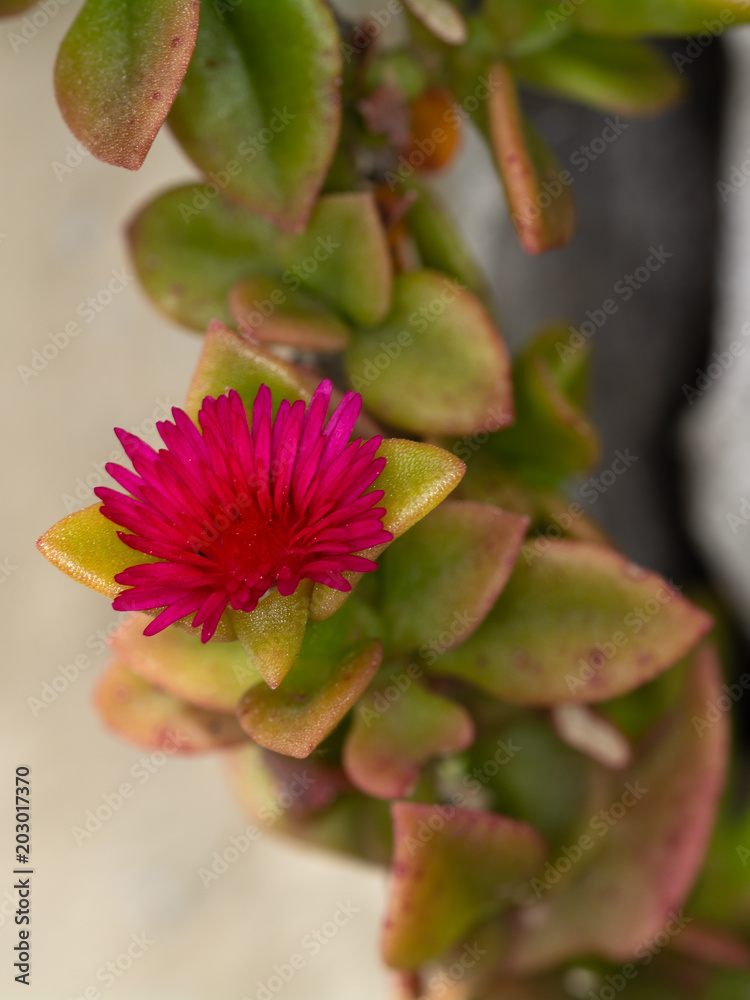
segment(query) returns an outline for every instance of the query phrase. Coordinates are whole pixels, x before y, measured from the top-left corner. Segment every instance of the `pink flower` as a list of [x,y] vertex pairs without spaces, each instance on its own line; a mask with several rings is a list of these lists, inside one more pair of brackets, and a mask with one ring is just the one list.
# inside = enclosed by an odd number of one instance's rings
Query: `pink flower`
[[348,442],[361,409],[361,396],[349,391],[326,422],[332,388],[330,381],[322,382],[307,408],[303,401],[282,401],[274,419],[270,389],[262,384],[254,402],[251,430],[242,400],[234,389],[224,396],[204,398],[198,417],[200,431],[181,408],[172,408],[173,420],[156,424],[165,447],[157,452],[125,429],[115,430],[136,472],[112,463],[106,469],[127,493],[104,487],[94,491],[103,502],[101,514],[128,531],[117,534],[130,548],[161,560],[132,566],[114,578],[129,588],[114,599],[113,608],[124,611],[164,609],[144,631],[153,635],[185,616],[193,615],[193,626],[202,626],[202,642],[210,640],[226,607],[250,613],[274,585],[283,596],[292,594],[304,578],[343,591],[352,590],[344,571],[369,572],[378,564],[355,553],[393,540],[381,523],[386,509],[374,506],[383,496],[383,490],[368,491],[383,469],[387,459],[374,457],[382,438]]

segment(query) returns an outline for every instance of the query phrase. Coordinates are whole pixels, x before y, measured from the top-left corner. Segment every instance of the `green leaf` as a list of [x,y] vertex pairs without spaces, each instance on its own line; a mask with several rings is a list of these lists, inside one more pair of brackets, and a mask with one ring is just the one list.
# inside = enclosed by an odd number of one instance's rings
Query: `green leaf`
[[312,395],[294,367],[253,345],[217,321],[210,324],[199,361],[188,392],[185,410],[195,421],[204,398],[209,395],[215,397],[233,389],[240,394],[249,415],[261,384],[267,385],[271,391],[275,412],[283,399],[310,401]]
[[194,707],[164,692],[139,676],[123,664],[115,660],[98,682],[95,694],[95,704],[106,725],[117,734],[143,747],[162,750],[170,754],[185,754],[212,751],[247,741],[247,737],[233,715]]
[[467,37],[467,29],[466,24],[459,10],[447,0],[405,0],[406,5],[413,15],[433,34],[442,41],[448,44],[455,45],[463,44]]
[[721,34],[727,26],[750,21],[750,13],[743,0],[660,0],[656,3],[651,0],[587,0],[577,8],[573,19],[576,26],[587,33],[626,37],[649,35],[679,36],[707,31],[715,35]]
[[55,65],[55,84],[58,102],[66,122],[76,137],[97,157],[105,162],[133,169],[140,167],[176,96],[195,46],[200,10],[199,0],[87,0],[64,39]]
[[492,148],[508,202],[511,218],[523,247],[528,253],[537,254],[565,246],[572,238],[575,222],[575,212],[570,188],[561,181],[562,168],[554,155],[524,116],[512,74],[504,64],[496,63],[490,71],[490,95],[488,99],[488,125]]
[[680,100],[685,92],[682,79],[661,54],[648,46],[627,40],[598,38],[575,34],[550,49],[513,61],[513,68],[523,82],[600,109],[631,115],[647,115],[662,112]]
[[537,336],[515,361],[513,368],[513,385],[517,419],[514,425],[491,436],[488,448],[504,468],[512,468],[525,481],[535,486],[555,488],[570,474],[590,468],[599,460],[599,436],[579,408],[586,385],[588,350],[573,351],[567,344],[567,332],[560,328],[552,328]]
[[[384,496],[379,504],[387,509],[382,524],[396,539],[437,506],[457,486],[466,469],[464,463],[453,454],[433,445],[402,439],[385,439],[378,450],[377,456],[386,458],[386,465],[372,488],[384,490]],[[348,594],[317,583],[313,589],[310,614],[313,620],[322,621],[331,617],[347,600]],[[375,559],[386,546],[378,546],[363,554]],[[362,575],[346,572],[345,577],[353,586],[360,580]]]
[[390,546],[383,558],[381,580],[384,618],[389,628],[388,647],[397,653],[422,647],[442,652],[466,640],[482,622],[507,582],[519,553],[528,524],[528,520],[489,505],[467,501],[446,501],[414,527],[396,544]]
[[364,640],[358,643],[338,661],[331,656],[316,656],[313,648],[319,631],[329,629],[332,623],[309,626],[305,648],[291,671],[276,690],[261,685],[250,690],[243,697],[238,708],[238,717],[243,728],[258,744],[276,752],[298,758],[307,757],[337,726],[364,691],[377,671],[382,659],[382,646],[378,640]]
[[170,116],[170,124],[179,142],[197,166],[232,197],[260,216],[290,231],[300,231],[306,225],[336,148],[341,120],[340,82],[343,67],[338,33],[331,11],[322,0],[255,0],[220,11],[212,3],[204,2],[195,53]]
[[231,323],[228,300],[231,289],[244,279],[259,277],[279,279],[287,297],[276,305],[282,307],[294,302],[294,295],[299,289],[309,291],[356,324],[379,323],[389,308],[392,276],[387,240],[371,193],[330,194],[319,199],[306,232],[297,236],[284,233],[217,193],[208,198],[205,186],[181,186],[160,196],[146,206],[132,222],[129,233],[133,260],[143,288],[164,313],[187,326],[203,331],[213,318]]
[[149,621],[148,616],[135,613],[111,637],[110,643],[118,660],[143,679],[175,698],[206,710],[232,713],[243,693],[252,685],[260,682],[261,678],[239,642],[216,642],[202,643],[199,637],[169,628],[153,636],[143,636],[143,630]]
[[639,757],[625,774],[614,776],[602,808],[585,824],[588,846],[579,842],[582,857],[563,876],[541,885],[542,900],[524,912],[507,959],[514,973],[525,974],[555,965],[579,954],[595,954],[620,963],[642,954],[646,943],[669,926],[673,935],[681,929],[672,918],[681,907],[701,865],[722,788],[728,752],[728,725],[726,715],[699,734],[694,720],[705,712],[705,702],[714,702],[721,694],[721,673],[713,650],[706,646],[696,655],[679,708],[642,745]]
[[468,434],[490,425],[494,428],[511,423],[513,413],[508,356],[498,331],[484,307],[471,293],[461,290],[443,274],[423,271],[399,276],[395,283],[393,308],[383,326],[358,332],[347,350],[346,365],[351,386],[361,394],[368,409],[387,423],[416,434]]
[[307,624],[312,583],[304,580],[291,595],[283,596],[275,589],[262,599],[254,611],[250,613],[231,611],[231,617],[236,633],[252,664],[271,688],[277,688],[296,662],[301,650]]
[[352,727],[345,744],[343,760],[345,770],[353,784],[368,795],[389,800],[410,795],[418,783],[422,765],[434,757],[460,751],[469,746],[474,738],[474,725],[468,712],[456,703],[429,691],[413,679],[405,690],[394,683],[388,674],[382,673],[357,703]]
[[546,851],[544,841],[532,827],[493,813],[450,806],[401,802],[392,806],[395,842],[392,878],[383,937],[383,954],[387,963],[397,968],[417,968],[463,938],[480,920],[503,909],[501,888],[509,882],[517,884],[532,876],[542,864]]
[[688,601],[658,575],[642,569],[607,547],[576,541],[549,541],[547,547],[525,546],[508,583],[495,606],[478,630],[463,644],[439,657],[429,670],[460,678],[512,704],[549,705],[561,702],[595,703],[626,693],[660,674],[688,653],[712,627],[711,617]]
[[471,21],[471,43],[475,49],[483,51],[494,58],[500,53],[524,54],[545,49],[559,42],[571,30],[570,19],[558,13],[556,6],[550,6],[547,0],[485,0],[478,13]]
[[324,307],[318,300],[299,292],[290,293],[278,279],[258,277],[243,280],[231,290],[229,297],[230,310],[242,335],[262,343],[281,344],[309,351],[330,352],[343,350],[349,341],[350,331],[344,322]]

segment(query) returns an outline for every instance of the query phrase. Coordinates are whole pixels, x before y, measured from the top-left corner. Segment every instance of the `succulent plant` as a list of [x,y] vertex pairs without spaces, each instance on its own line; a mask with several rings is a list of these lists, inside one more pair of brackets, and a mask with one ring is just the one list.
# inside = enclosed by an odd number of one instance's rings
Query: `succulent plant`
[[161,194],[138,213],[128,229],[132,255],[144,291],[169,318],[206,336],[184,408],[159,425],[161,451],[121,432],[133,469],[108,467],[123,490],[100,489],[101,503],[69,515],[38,541],[49,561],[129,614],[112,640],[113,660],[97,686],[96,707],[110,728],[143,747],[225,753],[239,799],[256,815],[271,790],[287,787],[299,758],[310,776],[274,827],[283,834],[393,867],[381,948],[402,996],[470,1000],[555,1000],[573,996],[734,1000],[750,988],[747,814],[723,804],[734,686],[724,686],[709,613],[673,583],[628,561],[566,492],[569,482],[598,462],[598,438],[585,413],[588,354],[555,328],[539,331],[511,364],[477,267],[425,179],[452,159],[470,119],[489,142],[522,246],[533,254],[565,244],[574,232],[574,209],[566,173],[522,113],[518,86],[538,87],[615,113],[650,114],[672,105],[682,93],[682,76],[642,37],[708,31],[750,18],[745,2],[703,0],[562,0],[407,1],[396,6],[408,30],[404,45],[387,48],[379,36],[395,14],[390,4],[359,26],[336,19],[324,0],[87,0],[62,45],[54,77],[62,111],[73,132],[97,157],[137,169],[164,120],[204,178]]

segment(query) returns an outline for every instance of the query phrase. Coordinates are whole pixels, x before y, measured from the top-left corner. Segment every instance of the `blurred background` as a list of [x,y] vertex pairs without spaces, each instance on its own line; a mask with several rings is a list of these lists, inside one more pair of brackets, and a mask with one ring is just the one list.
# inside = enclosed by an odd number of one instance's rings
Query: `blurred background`
[[[221,759],[173,760],[140,751],[105,733],[90,706],[90,691],[105,660],[104,641],[118,620],[107,601],[54,571],[34,549],[35,538],[66,513],[89,504],[116,443],[111,429],[118,424],[152,439],[153,423],[181,402],[201,346],[200,339],[157,316],[136,285],[123,241],[123,223],[158,191],[196,175],[165,128],[138,174],[99,164],[70,135],[55,105],[51,75],[57,48],[80,3],[57,1],[0,24],[0,310],[2,334],[3,516],[0,522],[0,591],[5,641],[0,736],[6,806],[0,805],[0,997],[18,995],[12,975],[12,776],[17,765],[30,767],[33,790],[33,984],[24,994],[35,1000],[207,1000],[271,1000],[275,973],[343,904],[353,915],[283,987],[285,1000],[383,1000],[388,982],[376,948],[385,888],[382,872],[277,841],[268,827],[217,880],[200,877],[249,825],[230,795]],[[525,257],[512,234],[496,179],[476,137],[465,135],[463,156],[434,184],[474,247],[492,284],[502,328],[513,348],[543,323],[561,320],[576,330],[612,296],[620,307],[591,338],[595,353],[592,408],[604,440],[602,470],[609,469],[618,451],[635,457],[630,467],[589,509],[631,557],[686,585],[712,579],[745,627],[750,623],[750,343],[743,328],[750,316],[750,190],[730,180],[750,157],[750,34],[741,28],[729,41],[716,40],[684,66],[693,94],[683,107],[652,121],[618,120],[616,139],[592,158],[585,153],[608,126],[606,116],[563,103],[530,97],[529,108],[564,165],[572,164],[580,228],[572,246],[542,259]],[[698,375],[736,340],[748,347],[714,378]],[[661,262],[644,281],[627,282],[656,253]],[[97,827],[88,817],[105,803],[112,815]],[[686,40],[661,43],[668,55],[685,52]],[[347,14],[367,14],[372,3],[347,4]],[[118,796],[123,781],[136,788],[127,800]],[[81,328],[72,339],[64,330],[73,321]]]

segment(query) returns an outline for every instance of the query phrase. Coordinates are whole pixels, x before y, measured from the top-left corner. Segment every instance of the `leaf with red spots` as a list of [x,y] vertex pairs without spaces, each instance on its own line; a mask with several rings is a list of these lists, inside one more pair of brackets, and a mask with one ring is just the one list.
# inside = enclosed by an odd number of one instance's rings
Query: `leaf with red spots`
[[62,43],[55,68],[55,83],[58,101],[67,123],[78,139],[97,157],[105,162],[133,169],[140,167],[177,94],[195,46],[200,8],[199,0],[87,0]]
[[531,826],[494,813],[451,806],[400,802],[392,806],[395,842],[392,879],[383,936],[383,954],[387,963],[397,968],[415,968],[439,955],[470,931],[477,923],[507,906],[509,884],[517,886],[530,878],[542,865],[547,850],[543,839]]
[[571,869],[553,885],[543,884],[540,903],[520,911],[515,920],[515,935],[509,943],[507,962],[514,972],[523,974],[554,966],[579,954],[596,954],[619,963],[643,956],[648,941],[663,931],[672,936],[682,930],[675,912],[682,906],[702,864],[724,780],[729,744],[728,718],[726,712],[704,730],[695,723],[705,715],[707,704],[715,704],[721,695],[721,673],[713,647],[703,647],[693,659],[680,704],[644,742],[635,763],[623,774],[613,777],[605,806],[585,827],[592,845]]
[[163,750],[168,753],[183,754],[211,751],[246,741],[247,736],[239,725],[234,715],[193,707],[154,686],[121,663],[116,661],[111,664],[98,683],[95,695],[96,707],[107,726],[116,733],[143,747]]
[[208,2],[203,8],[195,53],[170,116],[172,130],[191,159],[232,197],[256,214],[296,233],[305,227],[336,149],[340,124],[342,59],[337,28],[331,11],[323,0],[255,0],[225,5],[221,10]]
[[503,593],[481,626],[466,642],[436,658],[429,670],[460,678],[503,700],[524,705],[549,705],[561,702],[600,702],[623,694],[657,676],[692,650],[712,626],[712,617],[688,601],[658,575],[635,566],[610,548],[586,542],[549,541],[545,549],[527,543]]
[[257,277],[243,280],[230,291],[229,306],[241,334],[249,339],[263,343],[282,344],[308,351],[331,352],[343,350],[350,339],[350,330],[340,318],[323,307],[318,300],[298,292],[290,292],[277,278]]

